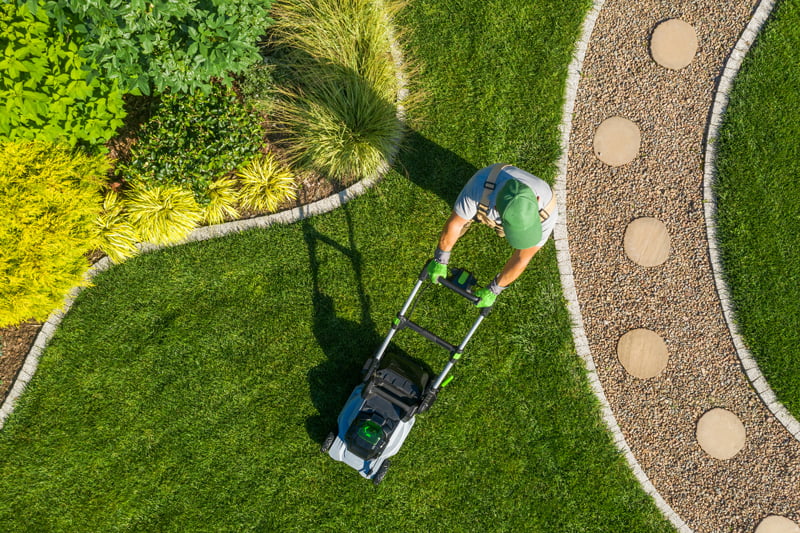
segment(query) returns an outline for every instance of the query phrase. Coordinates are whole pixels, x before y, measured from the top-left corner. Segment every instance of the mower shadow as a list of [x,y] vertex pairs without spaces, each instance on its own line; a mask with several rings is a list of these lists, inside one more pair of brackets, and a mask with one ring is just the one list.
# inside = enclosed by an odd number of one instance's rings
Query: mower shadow
[[[354,243],[352,218],[346,205],[343,209],[348,227],[349,243],[343,244],[319,232],[309,220],[303,221],[303,234],[308,248],[310,269],[312,281],[313,332],[317,342],[327,357],[326,361],[310,370],[307,375],[311,401],[319,414],[306,418],[306,429],[311,438],[320,443],[324,440],[328,433],[336,429],[338,415],[355,386],[361,381],[361,370],[364,364],[375,352],[383,340],[383,335],[379,334],[371,315],[370,301],[363,284],[361,255]],[[352,265],[351,272],[345,274],[354,278],[354,288],[360,308],[360,321],[354,321],[338,316],[336,309],[336,300],[324,292],[324,288],[321,283],[319,251],[322,246],[328,246],[347,257]],[[392,343],[386,352],[398,352],[407,355]],[[387,316],[387,332],[390,321]]]

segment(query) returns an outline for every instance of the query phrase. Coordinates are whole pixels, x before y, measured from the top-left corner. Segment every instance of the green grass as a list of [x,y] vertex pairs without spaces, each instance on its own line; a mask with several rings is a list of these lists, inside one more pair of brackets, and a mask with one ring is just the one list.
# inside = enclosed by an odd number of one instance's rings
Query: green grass
[[800,2],[784,1],[778,4],[770,20],[745,61],[735,83],[719,138],[718,175],[718,227],[725,272],[735,306],[738,326],[761,369],[779,399],[796,417],[800,417],[800,302],[800,152],[800,66],[795,57],[800,44]]
[[[376,489],[353,470],[320,454],[318,448],[357,380],[362,363],[378,345],[428,256],[459,188],[477,167],[503,158],[552,179],[563,84],[574,40],[588,4],[438,1],[412,2],[402,20],[413,32],[409,42],[424,69],[418,82],[427,92],[428,104],[412,116],[410,142],[393,172],[377,188],[333,213],[304,222],[141,255],[96,277],[95,287],[82,292],[42,357],[39,371],[0,436],[0,523],[10,530],[103,531],[535,531],[546,532],[671,531],[612,444],[573,346],[552,243],[547,244],[525,274],[501,297],[454,372],[455,378],[429,412],[421,416],[381,486]],[[476,311],[445,290],[428,289],[415,313],[418,321],[454,341],[464,333]],[[486,228],[476,226],[458,245],[452,263],[472,268],[484,283],[498,271],[511,251]],[[395,347],[440,370],[446,353],[409,332],[400,332]],[[500,57],[492,61],[488,50],[502,42]]]

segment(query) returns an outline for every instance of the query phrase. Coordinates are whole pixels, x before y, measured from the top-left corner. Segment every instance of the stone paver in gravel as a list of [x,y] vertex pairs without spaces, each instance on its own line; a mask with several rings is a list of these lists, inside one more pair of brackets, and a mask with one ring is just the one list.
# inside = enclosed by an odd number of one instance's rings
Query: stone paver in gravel
[[703,415],[698,422],[696,435],[698,443],[703,450],[713,458],[723,460],[730,459],[739,453],[746,444],[746,430],[740,419],[734,413],[722,408],[714,408]]
[[794,522],[784,517],[772,515],[765,518],[758,526],[755,533],[800,533],[800,526]]
[[[752,17],[759,0],[605,0],[595,22],[581,68],[573,110],[565,174],[566,226],[572,278],[582,324],[581,337],[592,357],[591,364],[626,445],[648,481],[688,529],[701,533],[753,532],[766,516],[776,515],[800,522],[800,443],[767,407],[745,375],[723,313],[711,266],[704,208],[704,165],[708,120],[728,58]],[[659,375],[645,380],[631,376],[619,362],[616,345],[624,334],[640,327],[660,333],[668,349],[669,363]],[[733,457],[724,461],[711,457],[697,444],[697,423],[705,413],[720,406],[736,414],[746,429],[746,445]],[[628,259],[622,246],[627,225],[643,216],[662,220],[671,240],[670,258],[657,268],[645,268]],[[679,71],[660,66],[650,55],[650,40],[655,26],[669,19],[681,19],[695,28],[698,46],[691,62]],[[596,127],[609,117],[625,117],[641,129],[639,154],[626,165],[610,166],[596,157],[594,145]]]
[[650,267],[661,265],[668,259],[670,251],[670,238],[665,224],[659,220],[651,217],[642,217],[632,221],[627,227],[623,239],[623,247],[627,256],[635,263],[641,266]]
[[689,65],[697,52],[698,43],[695,31],[691,25],[680,19],[672,19],[661,23],[654,29],[651,39],[650,48],[653,59],[662,66],[674,70],[679,70]]
[[621,337],[617,346],[617,352],[620,362],[629,374],[641,379],[648,379],[658,375],[666,368],[668,361],[668,350],[662,338],[655,332],[642,328],[631,330]]
[[613,167],[627,164],[637,157],[640,148],[641,138],[638,126],[633,122],[623,117],[615,116],[604,120],[598,127],[595,133],[593,146],[595,154],[601,161]]

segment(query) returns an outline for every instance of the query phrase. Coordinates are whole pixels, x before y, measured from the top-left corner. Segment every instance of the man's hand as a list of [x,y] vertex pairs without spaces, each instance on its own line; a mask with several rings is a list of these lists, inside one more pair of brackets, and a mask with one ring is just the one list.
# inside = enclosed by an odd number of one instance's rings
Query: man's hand
[[427,267],[427,271],[430,278],[435,284],[439,285],[438,278],[441,277],[446,278],[448,274],[447,266],[444,264],[442,264],[435,260],[431,260]]
[[497,295],[488,288],[481,288],[475,291],[475,295],[482,299],[476,305],[476,307],[481,308],[485,308],[493,306],[497,297]]

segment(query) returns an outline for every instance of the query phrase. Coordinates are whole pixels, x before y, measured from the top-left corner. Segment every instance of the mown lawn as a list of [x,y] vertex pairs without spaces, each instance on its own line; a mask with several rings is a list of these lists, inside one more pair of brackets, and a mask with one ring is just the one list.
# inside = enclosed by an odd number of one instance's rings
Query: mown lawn
[[800,94],[800,65],[797,60],[797,51],[800,46],[800,2],[783,0],[776,6],[773,15],[746,58],[735,83],[719,138],[717,197],[719,236],[726,276],[735,306],[738,325],[748,346],[778,398],[796,417],[800,417],[800,250]]
[[[429,255],[460,186],[478,167],[503,159],[553,179],[565,72],[588,2],[423,1],[411,2],[401,18],[420,69],[416,84],[426,93],[425,103],[412,112],[408,144],[391,174],[374,190],[333,213],[295,224],[142,255],[96,277],[95,286],[83,292],[44,354],[36,376],[0,436],[0,522],[9,530],[92,531],[125,530],[158,531],[671,531],[670,527],[637,483],[607,434],[572,341],[552,244],[548,243],[522,278],[502,296],[456,368],[455,377],[429,413],[422,414],[382,485],[377,488],[346,466],[318,453],[319,445],[358,378],[361,365],[379,343]],[[476,311],[447,291],[430,288],[415,312],[418,321],[454,340],[464,333]],[[461,240],[451,263],[471,268],[486,283],[501,267],[511,250],[485,228],[477,227]],[[440,370],[447,354],[421,338],[402,331],[394,347]]]

